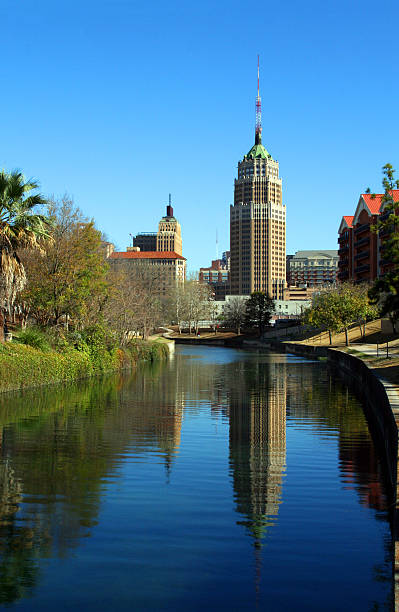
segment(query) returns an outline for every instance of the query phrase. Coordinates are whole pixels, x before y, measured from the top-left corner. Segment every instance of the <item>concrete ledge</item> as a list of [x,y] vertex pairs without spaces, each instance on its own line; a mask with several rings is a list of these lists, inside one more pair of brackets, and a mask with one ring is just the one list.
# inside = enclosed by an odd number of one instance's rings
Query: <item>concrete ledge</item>
[[398,468],[399,392],[397,387],[377,374],[360,358],[337,349],[285,342],[279,344],[280,350],[309,357],[327,357],[329,363],[337,368],[354,383],[356,388],[364,403],[372,436],[376,440],[382,454],[390,487],[389,496],[391,502],[390,509],[394,556],[393,561],[394,611],[399,612],[399,484],[398,480],[399,472]]

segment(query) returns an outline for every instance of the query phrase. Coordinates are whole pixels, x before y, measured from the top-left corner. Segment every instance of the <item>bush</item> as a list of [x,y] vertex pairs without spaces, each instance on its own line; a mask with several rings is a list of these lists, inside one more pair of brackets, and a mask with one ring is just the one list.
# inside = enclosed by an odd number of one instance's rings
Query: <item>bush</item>
[[49,351],[51,348],[50,344],[45,334],[40,329],[33,327],[20,331],[18,338],[19,342],[45,352]]
[[[0,392],[77,379],[134,366],[139,361],[154,361],[163,359],[168,356],[168,348],[162,342],[152,342],[136,341],[128,350],[116,349],[112,336],[108,336],[106,330],[92,329],[86,330],[80,334],[70,334],[68,338],[69,342],[65,345],[66,340],[61,337],[60,342],[64,349],[52,350],[45,333],[37,329],[30,329],[20,333],[20,343],[0,343]],[[32,346],[30,342],[40,344],[44,349]],[[72,338],[76,343],[72,347]]]

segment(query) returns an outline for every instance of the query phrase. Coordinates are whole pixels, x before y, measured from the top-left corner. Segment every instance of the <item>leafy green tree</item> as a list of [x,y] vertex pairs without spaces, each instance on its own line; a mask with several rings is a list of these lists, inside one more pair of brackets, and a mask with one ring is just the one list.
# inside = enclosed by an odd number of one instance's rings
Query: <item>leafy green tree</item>
[[382,238],[382,255],[384,259],[390,262],[390,267],[384,275],[376,280],[369,292],[372,304],[380,306],[381,315],[388,316],[392,324],[393,330],[396,333],[396,324],[399,319],[399,201],[394,199],[394,190],[399,188],[399,181],[395,179],[395,171],[391,164],[386,164],[383,168],[383,180],[384,194],[382,200],[384,219],[378,222],[376,228]]
[[339,317],[340,305],[337,292],[332,291],[324,291],[315,295],[310,308],[304,312],[304,323],[308,324],[316,328],[328,331],[330,344],[332,344],[332,335],[340,330],[340,315]]
[[257,328],[260,337],[265,328],[270,322],[270,320],[275,308],[274,302],[272,298],[263,292],[257,291],[252,293],[246,304],[245,324],[251,328]]
[[350,283],[343,283],[335,287],[321,292],[315,295],[311,307],[304,313],[304,322],[309,324],[317,328],[327,330],[329,334],[330,345],[332,342],[332,334],[340,332],[345,332],[346,345],[349,346],[349,336],[348,332],[351,325],[355,323],[359,324],[363,336],[366,321],[376,317],[377,315],[377,310],[369,301],[367,286],[354,285]]
[[62,316],[66,322],[71,321],[76,328],[96,323],[102,310],[108,294],[107,272],[109,267],[101,247],[101,234],[95,227],[93,221],[88,221],[70,199],[65,196],[60,202],[53,201],[48,204],[48,213],[54,225],[50,233],[52,240],[46,244],[40,257],[33,256],[30,251],[24,252],[23,256],[29,282],[20,300],[29,306],[30,314],[40,324],[58,324]]
[[38,184],[32,180],[26,181],[22,173],[15,171],[8,173],[3,170],[0,173],[0,303],[10,313],[17,295],[24,287],[26,283],[26,272],[19,255],[19,250],[24,248],[35,249],[41,249],[41,240],[49,237],[50,220],[45,215],[35,212],[38,206],[46,204],[46,200],[38,193],[30,193],[38,188]]

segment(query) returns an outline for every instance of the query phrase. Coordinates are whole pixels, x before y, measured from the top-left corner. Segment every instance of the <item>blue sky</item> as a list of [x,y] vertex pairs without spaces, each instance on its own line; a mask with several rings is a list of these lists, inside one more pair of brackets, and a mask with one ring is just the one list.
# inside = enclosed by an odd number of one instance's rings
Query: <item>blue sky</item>
[[238,161],[253,146],[257,54],[260,54],[264,145],[280,164],[284,202],[287,207],[287,252],[303,249],[336,249],[338,227],[342,214],[353,214],[360,193],[367,187],[380,191],[382,166],[388,161],[399,168],[398,129],[399,125],[396,26],[399,16],[398,2],[344,1],[283,1],[258,3],[228,2],[136,2],[129,0],[58,0],[0,0],[2,94],[0,98],[0,167],[21,169],[27,176],[38,179],[45,194],[70,194],[88,217],[94,217],[99,228],[122,250],[129,244],[129,233],[155,231],[171,191],[175,214],[183,228],[183,252],[192,271],[208,264],[216,255],[216,235],[218,231],[219,253],[229,247],[229,211]]

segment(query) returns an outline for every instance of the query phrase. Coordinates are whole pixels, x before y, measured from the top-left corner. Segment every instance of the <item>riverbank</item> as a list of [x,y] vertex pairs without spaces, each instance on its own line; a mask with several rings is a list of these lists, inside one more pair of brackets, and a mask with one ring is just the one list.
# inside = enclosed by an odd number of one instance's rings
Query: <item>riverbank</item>
[[154,361],[167,358],[170,353],[167,340],[155,339],[150,341],[136,340],[127,347],[122,349],[113,347],[109,348],[99,345],[86,346],[84,350],[68,346],[59,351],[52,349],[44,350],[16,342],[0,343],[0,392],[10,391],[43,385],[75,380],[118,370],[135,367],[139,361]]
[[273,347],[281,349],[288,353],[297,354],[312,358],[327,358],[328,362],[340,370],[355,386],[365,405],[372,434],[382,452],[390,488],[393,547],[393,555],[394,607],[395,611],[399,611],[399,484],[398,480],[399,472],[398,440],[399,434],[399,387],[398,383],[399,369],[399,360],[396,355],[390,358],[363,353],[360,345],[358,350],[353,346],[349,348],[334,348],[291,342],[272,342]]

